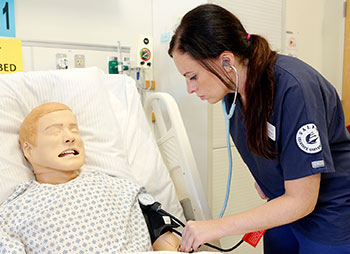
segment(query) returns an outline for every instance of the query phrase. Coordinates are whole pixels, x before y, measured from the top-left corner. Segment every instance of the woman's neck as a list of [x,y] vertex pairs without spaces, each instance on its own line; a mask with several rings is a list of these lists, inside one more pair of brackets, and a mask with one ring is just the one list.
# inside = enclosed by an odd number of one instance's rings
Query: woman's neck
[[236,66],[239,77],[239,81],[238,86],[239,86],[238,91],[240,95],[242,104],[244,107],[246,104],[246,96],[245,91],[247,75],[247,70],[248,64],[246,63],[241,63]]

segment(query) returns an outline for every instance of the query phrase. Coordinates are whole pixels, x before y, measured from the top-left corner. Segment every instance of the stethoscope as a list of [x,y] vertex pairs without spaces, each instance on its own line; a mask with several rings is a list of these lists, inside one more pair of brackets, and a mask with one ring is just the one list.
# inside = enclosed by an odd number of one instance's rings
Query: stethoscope
[[226,104],[224,99],[222,99],[222,105],[225,118],[226,134],[227,148],[228,152],[229,164],[229,168],[227,182],[226,192],[225,196],[225,200],[221,211],[219,217],[220,218],[222,217],[226,209],[228,201],[230,191],[232,174],[232,157],[230,141],[230,120],[232,117],[234,113],[236,107],[236,103],[238,92],[239,82],[239,78],[237,70],[234,66],[227,61],[224,60],[222,64],[224,65],[222,66],[228,66],[232,69],[234,70],[235,74],[236,82],[236,86],[234,98],[233,102],[229,111],[229,113],[227,113],[226,108]]

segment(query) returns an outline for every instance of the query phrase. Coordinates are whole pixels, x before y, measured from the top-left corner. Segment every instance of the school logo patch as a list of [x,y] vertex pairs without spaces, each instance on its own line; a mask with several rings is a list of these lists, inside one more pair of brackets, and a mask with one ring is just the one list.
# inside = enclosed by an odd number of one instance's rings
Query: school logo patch
[[322,149],[321,141],[320,140],[319,133],[315,124],[311,123],[304,125],[297,131],[296,138],[296,140],[297,144],[301,150],[307,153],[312,154],[320,152]]

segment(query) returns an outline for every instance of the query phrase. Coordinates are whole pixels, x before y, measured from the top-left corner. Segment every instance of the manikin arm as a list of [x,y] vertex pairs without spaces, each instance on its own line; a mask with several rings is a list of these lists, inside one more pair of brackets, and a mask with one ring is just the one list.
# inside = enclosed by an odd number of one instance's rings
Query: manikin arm
[[157,238],[157,240],[153,243],[152,248],[153,246],[153,250],[158,251],[162,250],[169,251],[177,251],[180,244],[180,239],[178,238],[172,233],[168,231]]
[[[177,251],[180,244],[180,239],[173,234],[171,229],[180,226],[170,217],[172,216],[165,215],[160,212],[160,203],[154,201],[153,197],[146,193],[141,193],[139,196],[139,203],[147,225],[151,240],[153,249],[157,251],[161,250],[172,251]],[[149,199],[153,201],[148,205]]]

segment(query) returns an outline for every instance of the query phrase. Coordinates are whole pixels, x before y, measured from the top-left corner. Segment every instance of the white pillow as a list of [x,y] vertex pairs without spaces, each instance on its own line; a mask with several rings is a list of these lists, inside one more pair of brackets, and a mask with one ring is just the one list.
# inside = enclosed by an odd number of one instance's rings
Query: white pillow
[[43,103],[52,101],[64,103],[70,107],[77,118],[81,135],[85,144],[86,152],[86,162],[83,167],[91,170],[103,168],[107,171],[117,168],[127,176],[129,167],[120,132],[115,115],[110,108],[107,91],[100,88],[99,84],[103,82],[104,75],[102,71],[95,68],[77,69],[59,71],[46,71],[6,74],[0,75],[0,171],[0,202],[4,201],[12,192],[16,185],[29,179],[33,179],[33,174],[21,151],[19,143],[19,128],[26,115],[35,107]]

